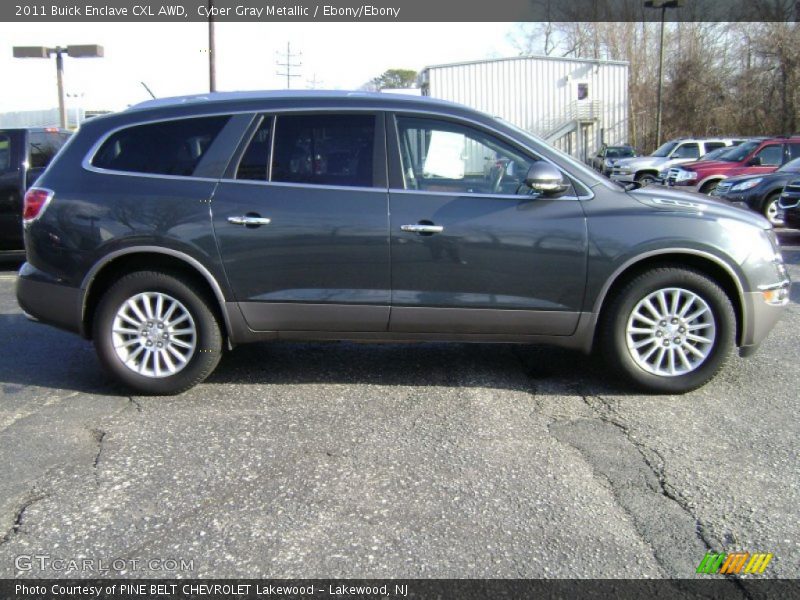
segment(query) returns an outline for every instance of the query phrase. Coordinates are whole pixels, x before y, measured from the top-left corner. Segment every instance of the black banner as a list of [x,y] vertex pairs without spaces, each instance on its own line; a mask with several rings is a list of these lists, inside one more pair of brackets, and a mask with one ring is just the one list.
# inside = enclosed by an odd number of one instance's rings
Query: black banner
[[191,600],[220,600],[314,599],[343,600],[394,598],[456,600],[541,598],[573,600],[611,598],[618,600],[641,598],[670,600],[684,598],[726,599],[731,598],[792,600],[800,597],[800,583],[796,580],[700,578],[689,580],[402,580],[398,579],[374,580],[120,580],[109,579],[89,580],[84,579],[44,580],[0,580],[0,597],[4,600]]
[[312,21],[319,22],[506,22],[607,22],[674,21],[721,22],[796,21],[800,12],[800,3],[795,0],[632,0],[495,0],[491,2],[454,2],[450,0],[382,0],[378,3],[361,0],[297,0],[284,3],[265,0],[5,0],[0,5],[0,20],[26,22],[89,22],[96,21],[165,22],[204,21],[212,18],[219,21],[264,22]]

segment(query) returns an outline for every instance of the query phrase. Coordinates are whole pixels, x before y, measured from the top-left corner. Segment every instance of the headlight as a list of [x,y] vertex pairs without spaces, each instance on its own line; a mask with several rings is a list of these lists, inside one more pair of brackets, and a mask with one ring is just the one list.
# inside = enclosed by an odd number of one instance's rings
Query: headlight
[[697,173],[693,171],[683,170],[685,169],[680,169],[676,176],[676,181],[689,181],[697,179]]
[[605,166],[608,167],[613,167],[614,163],[615,162],[611,159],[605,159]]
[[756,178],[754,179],[746,180],[731,187],[730,191],[739,192],[751,189],[759,184],[764,178]]

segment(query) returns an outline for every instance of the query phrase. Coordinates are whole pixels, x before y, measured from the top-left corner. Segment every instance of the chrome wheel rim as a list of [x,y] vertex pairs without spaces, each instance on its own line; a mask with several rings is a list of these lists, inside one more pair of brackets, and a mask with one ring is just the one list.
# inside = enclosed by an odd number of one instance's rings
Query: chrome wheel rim
[[626,327],[626,343],[631,356],[636,364],[648,373],[668,377],[680,376],[694,371],[704,363],[713,349],[716,336],[716,327],[712,311],[709,305],[702,297],[686,289],[672,287],[657,290],[649,294],[637,303],[629,316]]
[[159,292],[143,292],[131,297],[120,306],[114,318],[112,328],[112,342],[116,355],[125,366],[136,373],[151,378],[160,378],[172,376],[185,368],[195,353],[197,342],[197,331],[193,317],[184,304],[169,295]]
[[779,207],[777,198],[768,204],[765,212],[765,215],[772,225],[782,225],[783,221],[781,213],[782,212]]

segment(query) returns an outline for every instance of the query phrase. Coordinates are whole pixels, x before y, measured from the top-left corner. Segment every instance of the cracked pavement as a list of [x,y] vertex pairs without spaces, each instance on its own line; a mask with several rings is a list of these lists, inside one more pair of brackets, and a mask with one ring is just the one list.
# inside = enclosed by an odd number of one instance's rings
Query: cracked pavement
[[[797,459],[800,289],[795,283],[790,308],[757,355],[745,360],[735,357],[712,384],[685,396],[635,395],[609,378],[602,363],[565,350],[508,345],[426,344],[262,344],[235,348],[206,383],[181,396],[165,398],[130,397],[101,372],[89,342],[23,318],[13,296],[13,264],[0,271],[0,328],[6,353],[0,365],[0,451],[5,476],[0,481],[0,577],[125,575],[147,577],[417,577],[421,578],[650,577],[691,578],[706,551],[774,552],[766,577],[796,578],[800,572],[800,479]],[[126,561],[124,570],[99,573],[16,568],[15,558],[22,555]],[[800,234],[782,234],[792,277],[800,282]],[[191,570],[132,567],[130,560],[192,560]]]

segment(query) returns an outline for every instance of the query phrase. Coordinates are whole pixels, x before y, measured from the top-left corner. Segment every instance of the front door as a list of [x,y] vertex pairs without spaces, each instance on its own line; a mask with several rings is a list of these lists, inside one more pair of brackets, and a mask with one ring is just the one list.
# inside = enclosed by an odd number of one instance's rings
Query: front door
[[250,329],[258,331],[385,331],[388,324],[390,295],[387,196],[383,115],[371,113],[264,114],[237,163],[218,186],[212,202],[214,230],[228,279]]
[[581,202],[571,194],[555,199],[531,196],[523,180],[534,157],[494,134],[461,122],[397,115],[394,130],[389,130],[390,147],[400,155],[391,160],[402,173],[391,181],[390,198],[392,266],[392,309],[390,329],[397,332],[570,335],[576,327],[585,287],[587,251],[587,229]]

